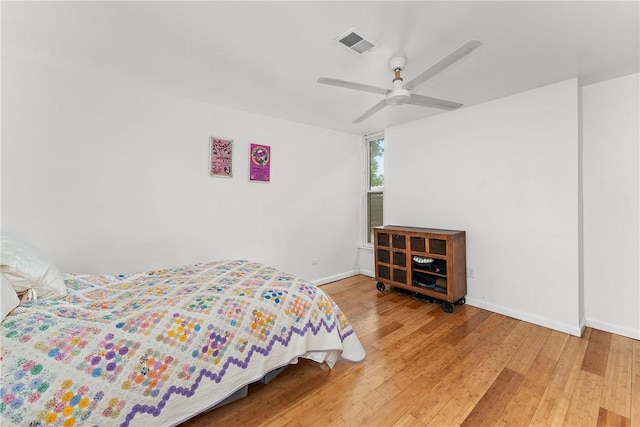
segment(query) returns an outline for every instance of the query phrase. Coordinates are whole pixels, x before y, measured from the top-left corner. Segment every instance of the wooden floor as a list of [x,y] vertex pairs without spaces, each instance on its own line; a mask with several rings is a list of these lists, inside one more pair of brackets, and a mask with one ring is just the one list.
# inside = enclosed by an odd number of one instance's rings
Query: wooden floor
[[457,426],[529,425],[543,426],[640,426],[640,341],[588,328],[579,338],[469,306],[456,306],[454,313],[448,315],[436,305],[417,301],[394,290],[376,291],[374,279],[362,275],[321,286],[340,306],[354,327],[367,352],[367,359],[359,364],[340,360],[333,369],[305,360],[287,369],[269,384],[251,386],[248,397],[188,421],[183,425],[191,427],[247,425],[252,426]]

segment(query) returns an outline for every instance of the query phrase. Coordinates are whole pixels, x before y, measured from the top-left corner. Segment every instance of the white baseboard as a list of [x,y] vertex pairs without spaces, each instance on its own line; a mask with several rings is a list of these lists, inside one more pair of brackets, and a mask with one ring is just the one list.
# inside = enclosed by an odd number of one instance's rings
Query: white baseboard
[[359,272],[359,273],[367,276],[370,277],[374,278],[375,277],[375,273],[373,271],[363,270],[361,269]]
[[635,330],[606,322],[595,319],[586,319],[586,326],[596,329],[615,334],[638,340],[640,340],[640,328],[637,330]]
[[332,276],[315,280],[311,282],[313,284],[317,286],[319,286],[339,280],[350,277],[360,274],[360,271],[354,270]]
[[584,317],[580,319],[580,326],[579,324],[581,336],[584,331],[584,330],[586,327],[586,320]]
[[[581,319],[578,326],[566,325],[547,318],[542,317],[529,313],[518,311],[488,303],[484,301],[466,297],[466,304],[517,319],[579,337],[581,336],[583,331],[586,326],[596,329],[635,339],[640,339],[640,330],[634,330],[594,319]],[[312,281],[314,285],[319,286],[339,280],[361,274],[370,277],[375,277],[374,272],[365,270],[353,270],[332,276]]]
[[526,313],[499,306],[475,299],[466,297],[466,304],[479,308],[480,308],[534,324],[552,329],[575,336],[580,337],[582,333],[583,325],[570,325],[559,323],[554,320],[534,315],[530,313]]
[[[579,337],[581,336],[583,331],[586,326],[600,330],[635,339],[640,339],[640,331],[626,328],[615,325],[595,319],[581,319],[579,325],[575,326],[559,323],[553,320],[532,314],[514,310],[472,298],[466,297],[466,304],[517,319]],[[373,271],[361,270],[353,270],[332,276],[312,281],[314,285],[319,286],[339,280],[361,274],[372,278],[376,276]]]

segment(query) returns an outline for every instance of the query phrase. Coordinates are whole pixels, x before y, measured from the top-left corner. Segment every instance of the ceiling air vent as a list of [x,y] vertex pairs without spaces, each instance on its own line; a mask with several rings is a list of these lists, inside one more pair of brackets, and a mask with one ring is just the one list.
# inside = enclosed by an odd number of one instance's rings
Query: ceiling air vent
[[369,40],[359,31],[353,28],[345,33],[339,36],[334,40],[336,40],[351,50],[356,52],[360,54],[368,51],[374,47],[375,43],[370,39]]

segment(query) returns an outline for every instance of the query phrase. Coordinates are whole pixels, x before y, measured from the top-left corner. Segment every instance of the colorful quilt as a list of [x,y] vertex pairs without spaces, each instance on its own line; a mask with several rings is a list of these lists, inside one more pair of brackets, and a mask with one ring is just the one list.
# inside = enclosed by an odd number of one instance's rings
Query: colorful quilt
[[0,424],[4,426],[128,426],[175,425],[214,405],[244,386],[258,380],[276,368],[296,362],[300,356],[333,366],[340,357],[352,361],[361,361],[366,354],[346,317],[333,300],[318,287],[259,263],[237,260],[215,262],[127,275],[107,276],[66,274],[64,279],[70,293],[64,300],[32,301],[15,309],[0,326]]

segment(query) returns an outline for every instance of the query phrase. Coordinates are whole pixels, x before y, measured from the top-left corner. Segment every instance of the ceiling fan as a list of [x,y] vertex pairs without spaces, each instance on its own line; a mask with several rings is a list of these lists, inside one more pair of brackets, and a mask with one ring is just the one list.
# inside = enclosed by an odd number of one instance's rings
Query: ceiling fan
[[353,123],[360,123],[388,105],[399,105],[408,104],[450,110],[460,108],[462,104],[412,93],[415,89],[437,74],[460,60],[482,46],[481,41],[471,40],[463,45],[441,60],[405,84],[400,74],[406,65],[407,61],[406,57],[394,57],[390,59],[389,66],[394,73],[393,89],[386,89],[359,83],[351,82],[338,79],[322,77],[317,80],[318,83],[331,85],[384,95],[386,97],[353,121]]

